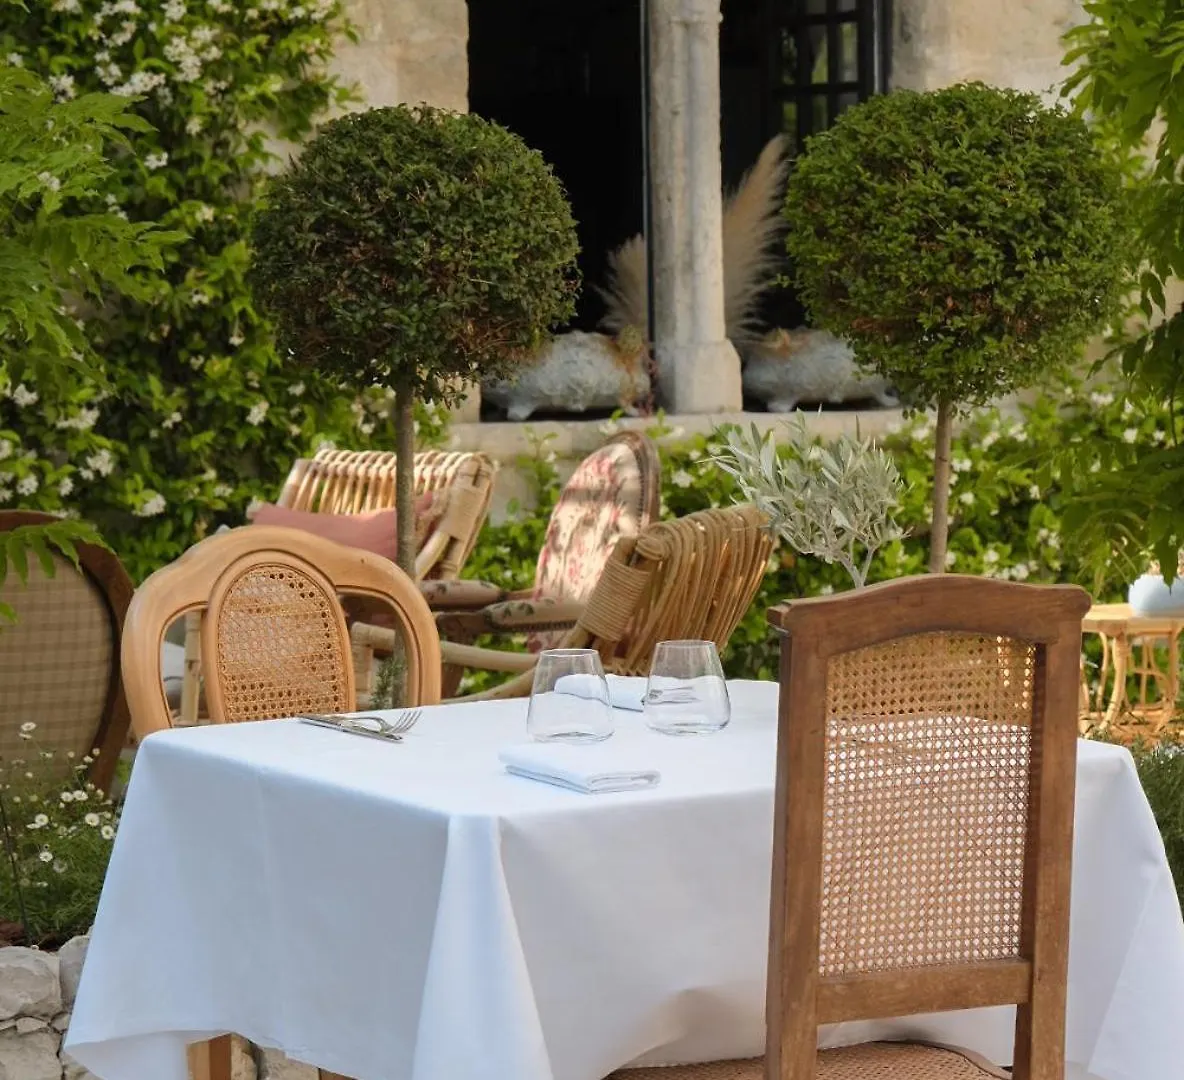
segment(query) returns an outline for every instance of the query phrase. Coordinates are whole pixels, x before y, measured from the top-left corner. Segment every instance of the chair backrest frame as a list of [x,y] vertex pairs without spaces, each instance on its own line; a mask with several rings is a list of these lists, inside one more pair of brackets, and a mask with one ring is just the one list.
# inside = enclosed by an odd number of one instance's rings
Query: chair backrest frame
[[[430,492],[449,492],[443,520],[438,522],[416,559],[417,578],[428,580],[455,580],[474,547],[491,505],[496,467],[482,452],[426,451],[415,453],[413,490],[417,496]],[[299,459],[293,464],[277,503],[288,509],[337,514],[359,513],[393,508],[396,502],[395,477],[397,454],[389,451],[347,451],[324,448],[311,459]]]
[[763,579],[773,544],[762,513],[753,506],[743,505],[698,511],[675,520],[651,523],[638,537],[620,540],[582,614],[564,646],[597,648],[607,669],[620,674],[647,674],[657,642],[674,638],[713,640],[721,651],[749,607]]
[[[171,725],[161,671],[161,647],[170,624],[191,613],[216,614],[230,586],[261,565],[291,566],[306,578],[332,588],[336,597],[356,597],[390,606],[403,633],[408,694],[412,704],[437,704],[440,699],[440,647],[431,612],[414,583],[389,561],[371,553],[345,547],[299,530],[263,525],[244,527],[206,538],[175,561],[149,577],[135,595],[129,609],[122,650],[123,675],[134,728],[139,738]],[[203,618],[202,649],[211,722],[222,722],[225,718],[222,680],[218,662],[217,619]],[[339,601],[334,619],[345,661],[341,684],[349,690],[344,703],[352,701],[354,676],[350,662],[351,647]]]
[[[567,565],[568,549],[585,539],[578,528],[569,535],[566,544],[560,543],[564,529],[563,515],[576,500],[588,500],[602,513],[602,507],[610,506],[615,492],[594,487],[590,491],[583,482],[599,461],[606,460],[623,447],[632,457],[639,483],[638,501],[634,511],[637,520],[622,529],[615,520],[612,527],[618,535],[614,542],[597,536],[594,555],[602,561],[599,567],[586,569],[583,575],[590,598],[598,586],[600,574],[610,561],[613,547],[640,535],[659,517],[660,509],[661,463],[654,443],[641,432],[620,432],[582,460],[563,488],[552,513],[536,565],[533,595],[535,599],[582,600],[586,597],[563,592],[558,593],[547,587],[546,570],[550,561],[557,560],[562,567]],[[564,632],[542,631],[528,634],[528,647],[533,651],[559,644]]]
[[[99,591],[107,604],[112,638],[112,666],[105,705],[97,721],[90,748],[100,751],[89,770],[90,780],[104,793],[110,790],[119,756],[126,742],[130,725],[130,715],[120,668],[120,642],[135,587],[116,553],[89,543],[76,544],[81,571]],[[32,511],[10,510],[0,512],[0,532],[7,532],[20,527],[52,524],[62,520],[53,514]],[[18,606],[16,627],[0,629],[0,633],[18,633],[20,613]]]
[[[774,1080],[813,1080],[819,1024],[1000,1005],[1018,1005],[1014,1067],[1015,1080],[1061,1080],[1063,1069],[1081,621],[1090,604],[1088,594],[1074,586],[1033,586],[955,575],[936,575],[881,584],[846,595],[792,602],[770,611],[769,621],[782,631],[769,972],[767,1075]],[[1028,776],[1018,943],[1014,958],[823,975],[819,967],[823,896],[828,777],[829,671],[836,658],[928,634],[965,635],[1027,644],[1033,649]]]

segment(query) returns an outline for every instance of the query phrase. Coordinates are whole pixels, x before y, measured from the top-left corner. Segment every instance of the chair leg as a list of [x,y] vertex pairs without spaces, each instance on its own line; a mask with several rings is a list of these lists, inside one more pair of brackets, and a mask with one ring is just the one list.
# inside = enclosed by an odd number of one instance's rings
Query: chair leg
[[224,1035],[209,1041],[193,1045],[189,1050],[190,1077],[194,1080],[231,1080],[231,1064],[232,1058],[231,1035]]

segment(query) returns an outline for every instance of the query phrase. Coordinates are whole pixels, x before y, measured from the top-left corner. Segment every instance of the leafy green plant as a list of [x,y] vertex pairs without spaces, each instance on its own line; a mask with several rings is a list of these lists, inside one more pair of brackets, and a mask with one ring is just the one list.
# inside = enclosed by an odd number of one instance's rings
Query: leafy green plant
[[409,570],[414,558],[412,507],[412,410],[415,399],[451,400],[465,383],[505,373],[524,361],[549,329],[572,314],[578,284],[574,261],[578,247],[574,222],[562,188],[543,159],[509,131],[473,115],[399,106],[349,115],[325,125],[286,174],[273,182],[253,229],[253,280],[259,299],[276,317],[280,347],[302,364],[346,382],[377,383],[396,391],[397,497],[400,565]]
[[900,500],[902,483],[894,461],[871,440],[843,434],[829,446],[820,445],[809,433],[802,417],[787,426],[781,453],[772,431],[761,434],[754,424],[748,434],[736,427],[722,432],[723,447],[712,460],[736,481],[742,500],[753,504],[767,515],[770,530],[801,554],[815,556],[829,564],[837,563],[848,571],[856,588],[864,586],[875,554],[883,545],[901,534],[892,515]]
[[[149,280],[136,273],[161,270],[164,249],[181,237],[148,224],[133,224],[95,201],[101,188],[113,176],[112,155],[130,149],[129,133],[150,131],[148,124],[131,113],[127,101],[112,94],[87,94],[70,101],[55,102],[50,86],[34,75],[17,67],[0,68],[0,279],[0,370],[17,383],[10,396],[32,406],[39,394],[24,384],[56,389],[71,374],[102,382],[90,341],[71,312],[114,293],[147,299],[154,292]],[[103,543],[92,527],[79,522],[64,521],[49,525],[27,525],[0,534],[0,586],[12,564],[22,582],[27,580],[29,556],[36,556],[48,577],[57,569],[50,549],[56,549],[79,567],[75,542]],[[10,457],[15,442],[0,431],[0,458]],[[11,605],[0,600],[0,621],[16,621],[16,612]]]
[[[72,374],[54,385],[24,380],[0,362],[0,504],[77,515],[98,525],[136,580],[177,556],[219,524],[241,524],[252,500],[274,498],[293,461],[327,443],[352,448],[390,448],[392,399],[380,388],[341,384],[298,367],[276,352],[271,327],[257,309],[247,286],[247,222],[264,179],[274,164],[274,139],[299,140],[327,108],[347,103],[351,93],[324,70],[335,41],[350,31],[337,0],[112,0],[58,0],[19,7],[0,4],[0,59],[46,78],[59,104],[75,105],[90,91],[105,91],[153,129],[129,131],[129,144],[103,159],[111,170],[89,208],[116,224],[157,224],[188,237],[164,253],[164,267],[133,272],[139,296],[102,295],[67,311],[69,324],[101,359],[105,381]],[[438,416],[421,411],[417,416],[426,442],[439,430]]]
[[[1184,10],[1173,0],[1089,0],[1083,5],[1088,19],[1068,33],[1065,63],[1073,68],[1063,91],[1126,167],[1143,265],[1139,279],[1140,320],[1116,342],[1125,372],[1131,377],[1129,400],[1140,407],[1145,399],[1170,403],[1178,411],[1184,371],[1178,360],[1184,345],[1184,313],[1170,295],[1173,279],[1184,277],[1184,86],[1179,74],[1184,64]],[[1073,525],[1101,553],[1110,548],[1138,573],[1137,561],[1151,551],[1172,578],[1184,540],[1184,444],[1175,438],[1110,463],[1071,510]]]
[[[1096,576],[1090,554],[1063,525],[1063,515],[1082,487],[1116,454],[1141,453],[1173,436],[1175,420],[1165,406],[1137,408],[1106,385],[1085,387],[1069,382],[1056,384],[1014,413],[987,407],[965,414],[954,434],[951,455],[951,517],[945,566],[954,571],[1021,581],[1079,583],[1091,588],[1098,602],[1123,598],[1128,580],[1121,565]],[[871,564],[869,583],[924,572],[928,558],[927,528],[932,497],[933,419],[920,415],[879,440],[899,473],[904,485],[894,517],[902,534],[886,543]],[[758,594],[733,635],[723,659],[731,677],[776,678],[777,644],[765,620],[768,608],[787,599],[828,593],[849,586],[849,574],[841,567],[784,547],[775,552]],[[537,510],[514,506],[504,521],[486,525],[463,572],[464,577],[491,581],[509,590],[530,587],[559,480],[553,453],[542,441],[525,460],[541,498]],[[713,463],[723,448],[727,428],[708,436],[688,437],[659,417],[646,430],[660,445],[663,464],[662,515],[679,516],[708,507],[728,505],[740,494],[734,479]],[[1080,458],[1064,471],[1053,451],[1069,442],[1080,448]],[[464,687],[481,690],[499,678],[482,673],[469,675]],[[506,646],[505,637],[485,639],[481,644]],[[601,430],[611,435],[619,425],[608,421]],[[1098,657],[1092,643],[1087,658],[1096,665]]]
[[106,794],[98,791],[85,777],[93,756],[65,760],[37,747],[35,724],[28,722],[19,733],[29,749],[24,757],[0,762],[0,836],[6,873],[0,875],[0,912],[20,914],[22,943],[54,948],[72,936],[87,932],[93,920],[118,824],[118,811]]
[[937,408],[929,570],[945,568],[952,426],[955,412],[1031,384],[1043,372],[1072,360],[1082,344],[1118,310],[1132,253],[1119,167],[1097,150],[1083,121],[1042,104],[1037,96],[970,83],[928,93],[896,91],[847,110],[832,128],[810,140],[791,177],[786,201],[787,245],[801,294],[816,324],[850,339],[861,362],[888,378],[914,408]]

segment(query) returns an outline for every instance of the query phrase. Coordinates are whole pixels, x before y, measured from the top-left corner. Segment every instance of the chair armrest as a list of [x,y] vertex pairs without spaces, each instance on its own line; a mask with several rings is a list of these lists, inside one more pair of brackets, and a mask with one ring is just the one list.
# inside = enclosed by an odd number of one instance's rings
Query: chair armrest
[[507,595],[503,589],[491,583],[473,580],[456,580],[436,581],[419,581],[419,590],[433,611],[469,611],[481,609],[506,599]]
[[521,633],[525,632],[568,629],[575,625],[584,609],[583,601],[534,600],[509,600],[489,605],[478,611],[466,612],[442,612],[437,617],[437,625],[443,637],[455,640],[471,639],[475,635],[491,633]]
[[530,671],[537,662],[537,656],[531,653],[484,648],[471,645],[461,645],[450,642],[441,642],[443,662],[474,669],[515,673]]

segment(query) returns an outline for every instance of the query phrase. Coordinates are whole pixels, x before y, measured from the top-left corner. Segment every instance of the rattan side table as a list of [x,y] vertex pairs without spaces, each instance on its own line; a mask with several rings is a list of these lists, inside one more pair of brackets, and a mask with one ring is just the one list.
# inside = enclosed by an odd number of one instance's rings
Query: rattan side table
[[[1128,603],[1094,605],[1083,619],[1083,633],[1096,633],[1101,638],[1102,656],[1096,695],[1090,695],[1083,673],[1082,693],[1083,719],[1087,722],[1099,722],[1103,728],[1114,724],[1126,713],[1158,729],[1174,717],[1179,689],[1179,637],[1184,631],[1184,618],[1138,616],[1133,613]],[[1130,701],[1126,684],[1130,675],[1138,676],[1137,700]],[[1167,665],[1157,661],[1155,645],[1167,642]],[[1153,700],[1148,700],[1152,687],[1158,692]],[[1107,697],[1108,681],[1111,686]]]

